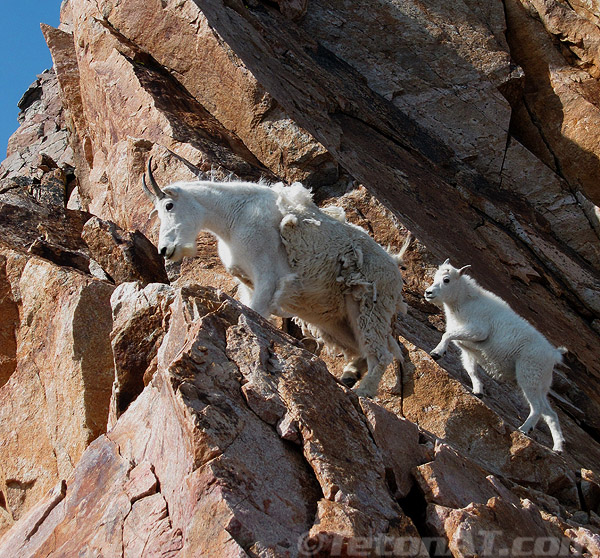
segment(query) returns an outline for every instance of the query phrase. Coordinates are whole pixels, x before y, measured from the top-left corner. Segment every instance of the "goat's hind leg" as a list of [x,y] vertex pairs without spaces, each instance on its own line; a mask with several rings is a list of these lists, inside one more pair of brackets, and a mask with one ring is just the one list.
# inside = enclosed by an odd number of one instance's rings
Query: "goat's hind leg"
[[473,394],[479,397],[483,396],[483,385],[479,376],[477,368],[477,359],[473,353],[461,346],[460,342],[456,342],[461,351],[461,358],[463,366],[470,378],[472,383]]
[[521,388],[530,406],[530,414],[519,430],[526,434],[532,430],[538,423],[540,416],[544,419],[550,430],[553,441],[553,450],[558,453],[562,453],[564,449],[564,439],[556,412],[552,409],[548,400],[547,394],[549,390],[552,378],[551,373],[546,375],[541,370],[539,374],[530,374],[531,370],[525,370],[517,365],[517,382]]
[[535,403],[527,397],[530,408],[530,412],[527,418],[523,424],[519,427],[519,431],[525,434],[530,433],[534,429],[538,422],[540,417],[540,400],[533,399],[536,401]]
[[524,423],[519,427],[519,431],[527,435],[538,423],[543,405],[543,397],[540,393],[539,386],[532,385],[525,379],[524,381],[521,377],[517,376],[517,382],[521,388],[526,399],[530,407],[530,412]]
[[344,319],[333,323],[321,324],[314,329],[318,330],[320,338],[324,341],[326,345],[335,346],[343,352],[345,359],[349,362],[345,365],[340,381],[349,388],[352,388],[368,368],[367,361],[363,356],[356,356],[359,352],[358,343],[353,330],[350,326],[348,320]]
[[356,390],[357,395],[371,398],[375,396],[382,377],[387,367],[392,360],[392,356],[390,352],[385,356],[381,354],[378,355],[371,353],[367,355],[368,371],[361,381],[359,386]]
[[340,381],[349,388],[352,388],[368,368],[367,359],[363,357],[359,357],[352,360],[345,365]]
[[361,380],[356,392],[359,396],[372,397],[376,395],[379,384],[384,372],[393,359],[392,353],[388,348],[391,323],[391,316],[382,308],[378,308],[375,301],[364,297],[358,300],[351,295],[346,295],[346,306],[348,322],[353,332],[356,342],[357,351],[367,360],[367,372]]
[[268,319],[273,311],[277,310],[275,302],[275,297],[278,285],[278,277],[273,273],[269,273],[265,270],[259,281],[255,281],[251,300],[249,306],[255,311]]
[[565,442],[559,422],[557,413],[552,409],[548,400],[547,395],[544,399],[544,407],[541,413],[551,432],[553,440],[553,451],[561,454],[564,450],[564,444]]
[[396,395],[403,395],[404,356],[399,344],[391,334],[388,341],[389,348],[394,358],[394,366],[396,377],[396,381],[392,389],[392,393]]
[[564,439],[556,412],[551,408],[546,395],[529,393],[526,397],[530,406],[530,414],[524,423],[519,427],[519,431],[527,435],[538,423],[540,416],[543,417],[550,430],[553,440],[553,450],[558,453],[562,453],[564,449]]
[[565,440],[560,425],[557,413],[552,408],[548,399],[548,393],[551,387],[554,364],[553,360],[547,365],[550,372],[543,376],[543,380],[540,388],[543,394],[541,416],[549,427],[553,441],[553,450],[558,453],[562,453],[564,450],[564,446]]

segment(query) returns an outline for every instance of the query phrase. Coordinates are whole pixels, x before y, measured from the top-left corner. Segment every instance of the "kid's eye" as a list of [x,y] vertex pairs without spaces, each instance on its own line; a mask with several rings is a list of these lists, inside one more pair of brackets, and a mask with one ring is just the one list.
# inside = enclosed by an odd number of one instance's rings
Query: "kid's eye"
[[168,211],[172,210],[174,206],[172,202],[167,202],[169,203],[165,204],[165,209]]
[[450,279],[447,277],[446,276],[443,280],[443,282],[447,284],[448,283],[450,282]]

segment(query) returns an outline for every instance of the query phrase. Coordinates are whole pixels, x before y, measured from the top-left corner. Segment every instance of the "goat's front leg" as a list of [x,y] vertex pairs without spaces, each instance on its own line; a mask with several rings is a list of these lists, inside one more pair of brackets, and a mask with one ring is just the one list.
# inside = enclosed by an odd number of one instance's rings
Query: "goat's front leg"
[[482,329],[475,329],[472,327],[464,327],[450,331],[445,331],[439,344],[431,351],[430,355],[434,360],[438,360],[444,356],[447,351],[450,342],[455,341],[463,341],[480,342],[486,340],[488,335],[487,332]]
[[391,359],[391,358],[380,361],[373,355],[367,356],[368,368],[367,374],[363,377],[357,389],[355,387],[355,393],[360,396],[370,398],[375,397],[381,379]]
[[274,303],[274,298],[277,287],[277,278],[264,272],[259,281],[255,281],[254,287],[249,307],[264,317],[268,319],[271,315]]
[[340,380],[343,384],[350,388],[353,387],[367,369],[367,360],[363,357],[359,357],[352,360],[345,365],[343,369],[343,373]]
[[477,371],[477,358],[472,352],[460,345],[461,351],[461,357],[463,365],[471,380],[474,395],[479,396],[483,395],[483,385]]

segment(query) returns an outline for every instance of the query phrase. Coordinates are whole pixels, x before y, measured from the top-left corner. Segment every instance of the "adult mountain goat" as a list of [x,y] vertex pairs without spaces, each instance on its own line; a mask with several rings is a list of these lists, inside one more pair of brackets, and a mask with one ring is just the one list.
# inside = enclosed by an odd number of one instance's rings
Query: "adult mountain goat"
[[557,415],[550,406],[547,395],[551,385],[554,365],[561,362],[566,349],[553,347],[546,338],[528,322],[513,311],[505,301],[482,287],[472,278],[464,274],[469,265],[456,270],[447,260],[437,270],[433,283],[425,292],[425,298],[444,309],[446,320],[446,330],[440,342],[430,354],[436,361],[446,353],[449,343],[453,342],[460,348],[463,365],[471,379],[474,393],[478,395],[482,393],[482,385],[477,370],[478,363],[490,376],[498,380],[516,381],[523,392],[530,406],[530,414],[519,430],[525,434],[535,427],[541,415],[547,423],[552,435],[554,452],[563,452],[564,440]]
[[391,331],[398,311],[407,312],[401,293],[403,282],[398,267],[407,244],[398,255],[390,255],[363,230],[346,222],[343,210],[333,207],[320,210],[312,200],[311,192],[298,183],[286,187],[282,184],[268,185],[243,182],[178,182],[161,189],[155,181],[149,160],[147,172],[151,191],[143,178],[144,191],[151,198],[160,219],[159,252],[167,259],[175,261],[196,255],[196,238],[201,229],[212,233],[218,238],[218,253],[227,271],[237,279],[241,301],[265,317],[272,314],[297,318],[306,334],[341,350],[348,362],[341,380],[350,387],[367,370],[356,392],[360,395],[374,397],[384,371],[395,358],[397,365],[397,388],[401,379],[403,355]]

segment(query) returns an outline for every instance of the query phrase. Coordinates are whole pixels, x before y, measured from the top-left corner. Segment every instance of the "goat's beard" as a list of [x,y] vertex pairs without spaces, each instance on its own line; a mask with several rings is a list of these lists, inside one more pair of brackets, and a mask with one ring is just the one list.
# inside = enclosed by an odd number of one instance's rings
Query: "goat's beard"
[[185,257],[195,257],[197,254],[197,247],[195,242],[191,243],[178,245],[172,255],[168,259],[173,262],[177,262],[181,261]]

